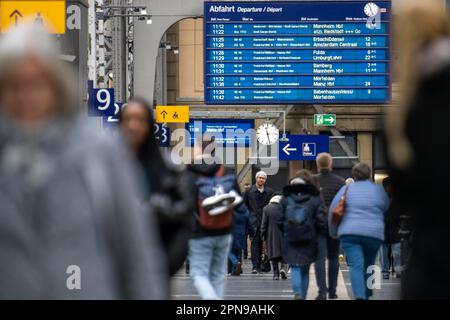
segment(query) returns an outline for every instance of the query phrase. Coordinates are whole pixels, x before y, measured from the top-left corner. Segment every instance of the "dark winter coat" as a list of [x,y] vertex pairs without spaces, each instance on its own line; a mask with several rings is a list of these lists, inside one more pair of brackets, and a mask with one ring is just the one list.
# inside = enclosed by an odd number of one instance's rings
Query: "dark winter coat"
[[263,218],[261,228],[261,237],[266,241],[267,245],[268,255],[269,259],[277,258],[282,257],[283,233],[284,214],[283,205],[280,203],[270,203],[263,209]]
[[250,224],[249,218],[249,214],[248,210],[244,204],[242,204],[234,210],[233,219],[233,230],[232,234],[233,236],[233,240],[231,249],[236,250],[242,250],[246,247],[247,243],[246,242],[246,237],[248,233],[252,238],[254,234],[254,230]]
[[256,185],[254,185],[246,191],[244,195],[244,201],[250,213],[250,222],[255,230],[259,232],[261,227],[262,219],[263,208],[267,205],[274,194],[274,191],[269,187],[265,186],[263,192],[261,192],[257,189]]
[[[285,262],[291,265],[305,265],[313,263],[316,260],[318,247],[317,237],[317,233],[323,231],[326,227],[327,222],[323,214],[323,203],[318,189],[312,185],[290,185],[283,188],[283,197],[294,199],[296,202],[301,203],[309,208],[309,213],[315,224],[315,234],[312,240],[310,241],[298,243],[287,242],[286,235],[289,230],[289,226],[285,219],[284,227],[284,234],[283,257]],[[284,202],[285,218],[287,217],[286,206],[286,202]]]
[[445,148],[450,140],[450,131],[447,125],[432,125],[438,119],[450,119],[450,64],[447,67],[420,82],[415,96],[406,119],[405,133],[413,149],[413,162],[406,168],[398,168],[391,164],[389,172],[392,179],[393,191],[393,197],[397,199],[405,211],[409,213],[415,224],[415,228],[412,243],[410,261],[402,278],[402,289],[403,297],[407,299],[450,299],[450,277],[445,276],[450,269],[450,216],[448,208],[450,172],[447,168],[450,161],[450,153]]
[[321,170],[321,172],[313,176],[319,184],[321,192],[322,192],[324,204],[328,208],[337,193],[345,183],[345,180],[341,177],[335,174],[334,174],[327,170]]
[[392,199],[388,210],[384,213],[385,229],[385,243],[389,244],[398,243],[401,241],[400,228],[401,224],[401,220],[402,210],[397,201]]

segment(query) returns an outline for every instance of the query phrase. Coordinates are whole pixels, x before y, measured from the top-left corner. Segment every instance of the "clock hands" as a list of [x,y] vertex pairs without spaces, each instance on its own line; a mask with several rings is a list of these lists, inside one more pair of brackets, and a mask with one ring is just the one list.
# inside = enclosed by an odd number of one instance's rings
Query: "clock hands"
[[267,127],[266,128],[266,133],[268,140],[269,145],[271,141],[270,142],[270,138]]

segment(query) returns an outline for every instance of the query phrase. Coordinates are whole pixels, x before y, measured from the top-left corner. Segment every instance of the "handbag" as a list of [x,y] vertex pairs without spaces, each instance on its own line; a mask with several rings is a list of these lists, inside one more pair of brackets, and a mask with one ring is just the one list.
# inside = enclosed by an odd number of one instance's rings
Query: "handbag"
[[332,214],[332,222],[337,226],[339,226],[342,221],[343,217],[344,217],[346,202],[347,193],[349,188],[349,185],[347,185],[343,195],[342,196],[335,208],[333,209]]

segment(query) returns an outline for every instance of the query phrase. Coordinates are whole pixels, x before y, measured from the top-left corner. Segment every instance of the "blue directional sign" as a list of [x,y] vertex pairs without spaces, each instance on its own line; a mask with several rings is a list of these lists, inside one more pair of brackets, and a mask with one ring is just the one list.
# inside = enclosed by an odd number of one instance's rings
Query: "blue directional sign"
[[247,129],[254,129],[254,120],[250,119],[195,119],[186,124],[186,128],[190,133],[190,142],[191,146],[194,145],[195,140],[200,134],[203,135],[208,133],[215,137],[216,143],[226,145],[234,144],[235,145],[241,144],[242,146],[249,147],[251,138],[249,134],[246,135]]
[[390,58],[390,35],[391,1],[277,1],[227,2],[207,1],[204,6],[205,88],[205,100],[207,104],[281,104],[285,103],[326,104],[349,103],[371,104],[388,103],[391,97]]
[[329,152],[329,135],[287,135],[288,140],[287,142],[281,141],[279,143],[279,160],[284,161],[305,160],[314,161],[319,153],[325,152]]
[[100,117],[105,116],[112,116],[115,114],[114,97],[115,99],[114,92],[114,88],[93,88],[92,81],[88,81],[88,116]]

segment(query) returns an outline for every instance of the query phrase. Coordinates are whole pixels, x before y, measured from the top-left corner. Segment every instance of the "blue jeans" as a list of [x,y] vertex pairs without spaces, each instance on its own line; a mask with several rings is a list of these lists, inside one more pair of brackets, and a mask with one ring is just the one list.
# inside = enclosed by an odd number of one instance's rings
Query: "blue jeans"
[[372,290],[367,285],[367,281],[370,275],[367,271],[369,266],[371,266],[375,264],[376,257],[382,241],[378,239],[367,237],[353,235],[355,236],[344,236],[340,237],[342,247],[346,254],[348,263],[354,299],[362,299],[367,300],[372,294]]
[[229,252],[232,239],[232,235],[226,235],[222,236],[214,236],[190,239],[189,244],[190,275],[199,294],[204,300],[215,300],[223,298],[227,258]]
[[391,251],[393,268],[396,273],[400,273],[401,271],[401,258],[400,243],[387,244],[383,242],[383,243],[380,248],[379,252],[380,262],[383,274],[384,273],[389,273],[390,271],[390,267],[389,263],[390,261],[389,250],[389,246],[391,249]]
[[[333,295],[336,293],[337,281],[339,270],[339,261],[338,259],[340,248],[339,240],[332,238],[326,235],[318,235],[318,253],[317,258],[314,265],[315,268],[316,282],[319,289],[319,295],[326,296],[327,292],[328,294]],[[325,265],[328,257],[328,287],[327,289],[326,274],[326,270]]]
[[309,283],[309,274],[310,264],[306,265],[298,266],[295,265],[291,265],[291,277],[293,289],[294,293],[300,296],[302,298],[306,300]]
[[240,257],[241,249],[231,249],[228,255],[228,257],[231,263],[232,267],[232,272],[235,272],[238,262],[240,262]]

